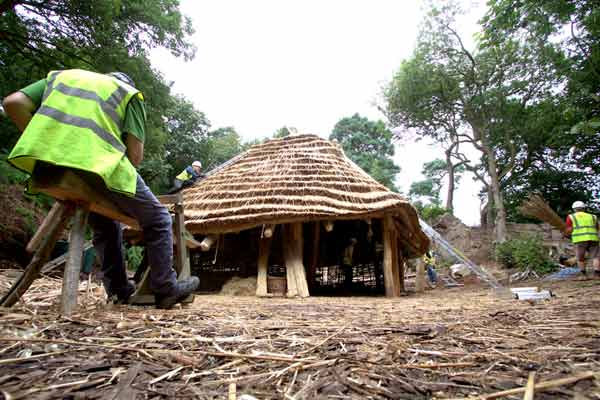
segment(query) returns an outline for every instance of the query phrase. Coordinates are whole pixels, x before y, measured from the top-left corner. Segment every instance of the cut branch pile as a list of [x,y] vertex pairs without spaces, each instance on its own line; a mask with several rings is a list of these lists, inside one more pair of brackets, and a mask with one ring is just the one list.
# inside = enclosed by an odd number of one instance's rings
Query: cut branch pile
[[599,281],[562,282],[551,288],[559,297],[543,302],[531,303],[497,297],[481,289],[455,289],[431,292],[421,296],[395,299],[375,298],[311,298],[303,300],[276,298],[266,300],[253,297],[198,296],[193,304],[182,309],[162,311],[151,308],[104,305],[102,291],[96,284],[81,284],[80,313],[69,319],[60,319],[56,312],[60,281],[40,279],[15,308],[0,310],[0,391],[8,399],[84,398],[89,399],[172,399],[177,398],[228,399],[388,399],[462,398],[477,395],[481,398],[522,398],[526,392],[538,399],[572,399],[577,394],[599,398],[600,338],[598,334],[600,315]]
[[522,204],[519,209],[520,213],[526,216],[532,217],[551,225],[562,232],[564,232],[566,225],[565,221],[550,207],[540,195],[536,194],[531,194]]

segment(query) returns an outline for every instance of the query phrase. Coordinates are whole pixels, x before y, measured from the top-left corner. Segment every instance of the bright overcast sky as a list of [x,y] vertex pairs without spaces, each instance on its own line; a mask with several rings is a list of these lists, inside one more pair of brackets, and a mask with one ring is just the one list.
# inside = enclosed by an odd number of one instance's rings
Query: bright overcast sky
[[[281,126],[296,127],[300,133],[312,133],[327,137],[338,120],[357,112],[372,119],[384,119],[375,106],[382,85],[391,78],[403,59],[411,56],[416,40],[419,23],[423,15],[422,2],[417,0],[201,0],[181,0],[182,12],[192,18],[196,33],[191,40],[197,47],[196,59],[186,63],[163,50],[154,51],[151,58],[153,65],[163,72],[167,80],[174,82],[173,91],[183,94],[205,113],[214,128],[232,125],[245,140],[270,136]],[[397,186],[404,192],[408,192],[411,182],[422,179],[420,172],[422,163],[443,155],[440,149],[423,143],[397,145],[396,163],[403,169],[397,177]],[[479,214],[478,186],[468,176],[460,185],[455,198],[455,214],[468,224],[478,224]],[[474,22],[482,14],[480,9],[465,23],[469,36],[476,28]]]

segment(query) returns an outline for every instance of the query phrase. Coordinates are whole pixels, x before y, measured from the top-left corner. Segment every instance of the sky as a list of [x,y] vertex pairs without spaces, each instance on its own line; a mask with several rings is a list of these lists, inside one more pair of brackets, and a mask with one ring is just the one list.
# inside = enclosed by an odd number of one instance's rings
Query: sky
[[[340,119],[357,113],[372,119],[386,119],[377,109],[382,86],[391,79],[403,59],[410,57],[415,45],[420,22],[424,13],[422,1],[415,0],[227,0],[181,0],[181,11],[192,19],[195,30],[191,40],[197,48],[196,58],[188,63],[174,57],[164,49],[153,50],[151,57],[152,65],[162,72],[168,81],[173,81],[173,92],[185,95],[211,122],[213,128],[233,126],[245,141],[270,136],[281,126],[295,127],[300,133],[313,133],[326,138]],[[407,193],[412,182],[423,179],[421,173],[422,163],[444,156],[440,147],[423,141],[397,144],[394,159],[402,170],[395,180],[401,192]],[[477,196],[480,187],[467,176],[455,192],[455,214],[470,226],[478,223],[480,203]],[[461,22],[461,30],[469,37],[477,28],[475,22],[481,15],[483,8],[479,6]]]

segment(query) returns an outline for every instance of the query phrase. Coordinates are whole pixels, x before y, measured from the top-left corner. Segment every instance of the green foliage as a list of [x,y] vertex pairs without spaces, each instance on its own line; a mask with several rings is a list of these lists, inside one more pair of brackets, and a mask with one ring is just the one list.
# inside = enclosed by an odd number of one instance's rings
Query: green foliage
[[396,174],[400,173],[400,168],[393,162],[392,158],[394,154],[394,146],[392,142],[392,132],[388,129],[382,121],[372,121],[355,113],[352,117],[347,117],[340,120],[335,126],[329,138],[331,140],[336,140],[339,142],[347,156],[376,180],[390,189],[394,191],[398,191],[394,183]]
[[435,203],[425,204],[419,200],[411,202],[416,209],[421,219],[425,220],[429,224],[433,223],[437,218],[449,212],[450,211],[440,205]]
[[37,228],[37,225],[34,212],[30,209],[22,207],[17,207],[15,210],[16,213],[22,217],[23,217],[23,221],[26,232],[30,235],[34,234]]
[[295,130],[294,128],[290,128],[286,126],[280,127],[282,128],[277,129],[273,135],[273,138],[282,138],[291,135]]
[[496,245],[495,252],[497,260],[506,268],[517,268],[521,270],[525,270],[529,269],[541,274],[546,274],[552,272],[557,269],[556,265],[552,263],[547,254],[546,250],[543,246],[543,241],[541,237],[536,235],[530,235],[519,238],[511,239]]
[[129,270],[135,271],[140,265],[142,261],[143,257],[144,247],[140,246],[132,246],[127,249],[126,255],[127,265]]
[[6,161],[8,154],[4,153],[0,153],[0,184],[18,184],[22,183],[27,179],[27,175],[19,170],[13,167]]

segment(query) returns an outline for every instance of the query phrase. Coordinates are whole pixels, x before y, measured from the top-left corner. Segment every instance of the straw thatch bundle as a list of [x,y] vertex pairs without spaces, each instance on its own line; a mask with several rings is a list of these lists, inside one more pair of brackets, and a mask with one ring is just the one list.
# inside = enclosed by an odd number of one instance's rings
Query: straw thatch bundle
[[276,224],[315,220],[355,219],[382,216],[384,211],[393,213],[405,229],[404,235],[419,243],[427,243],[427,239],[420,229],[415,209],[402,197],[377,182],[345,156],[339,145],[314,135],[293,135],[284,138],[270,140],[262,144],[256,145],[201,181],[184,191],[186,227],[191,233],[209,233],[238,231],[266,224]]
[[566,223],[561,217],[556,214],[539,194],[531,194],[528,198],[524,200],[519,208],[519,212],[524,215],[538,219],[549,224],[562,231],[564,231],[566,227]]

